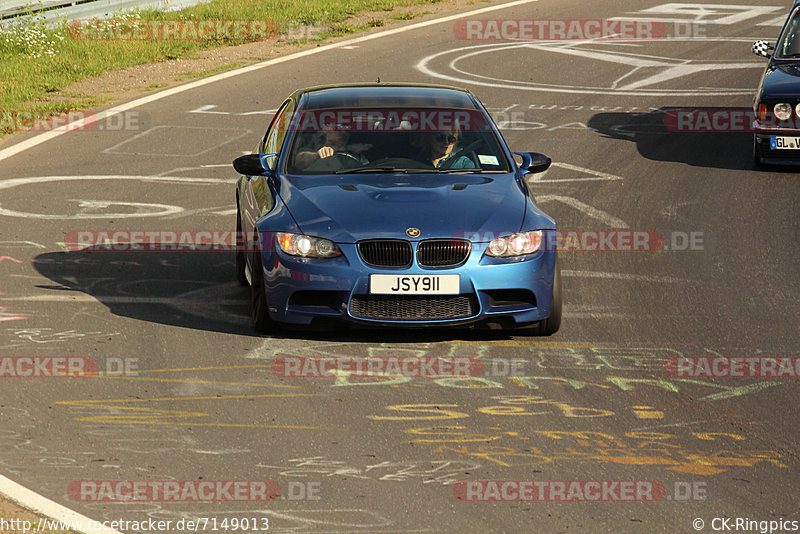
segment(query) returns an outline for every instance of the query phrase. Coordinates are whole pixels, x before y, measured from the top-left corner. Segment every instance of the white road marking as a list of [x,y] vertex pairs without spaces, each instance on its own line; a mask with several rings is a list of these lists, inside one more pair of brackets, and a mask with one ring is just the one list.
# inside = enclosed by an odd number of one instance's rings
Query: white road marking
[[[556,183],[582,181],[608,181],[623,180],[623,177],[595,170],[561,162],[553,162],[550,169],[542,173],[536,174],[526,181],[530,183]],[[574,177],[550,179],[544,179],[551,169],[556,167],[591,175],[587,177]]]
[[224,210],[216,211],[212,211],[211,213],[215,215],[224,216],[232,216],[236,214],[238,209],[234,208]]
[[193,452],[198,454],[211,455],[237,454],[246,453],[250,453],[254,451],[248,449],[231,449],[217,450],[215,451],[209,450],[189,449],[189,452]]
[[[100,295],[96,296],[85,294],[74,294],[70,295],[58,294],[50,295],[47,294],[43,295],[36,295],[9,297],[0,297],[0,301],[44,302],[94,302],[112,304],[159,304],[174,305],[177,303],[188,303],[192,302],[203,303],[204,301],[197,299],[193,299],[181,298],[181,296],[168,297],[142,297],[120,296],[106,296]],[[217,301],[216,303],[220,305],[231,305],[240,304],[244,301],[240,300],[233,300]]]
[[584,203],[572,197],[559,195],[535,195],[536,203],[539,204],[550,201],[557,201],[580,211],[584,213],[588,216],[601,222],[612,228],[629,228],[629,225],[619,218],[615,217],[604,211]]
[[[761,16],[769,15],[783,10],[785,8],[778,6],[767,6],[745,5],[701,3],[683,3],[671,2],[628,13],[635,17],[614,17],[609,20],[620,20],[631,19],[653,21],[681,23],[701,23],[721,25],[730,25],[749,20]],[[673,15],[667,18],[658,15]]]
[[219,106],[212,104],[210,105],[204,105],[196,109],[187,111],[187,113],[205,114],[226,115],[246,116],[255,115],[264,115],[271,116],[275,114],[278,109],[261,110],[245,112],[243,112],[213,111]]
[[782,15],[772,19],[768,20],[757,24],[757,26],[773,26],[780,27],[785,23],[787,16]]
[[[127,154],[149,156],[197,157],[236,140],[246,137],[253,133],[252,130],[239,128],[217,128],[169,125],[152,127],[101,151],[107,154]],[[176,136],[185,140],[188,135],[175,130],[187,130],[199,132],[208,132],[212,131],[219,132],[218,137],[223,139],[222,142],[209,146],[198,146],[191,143],[180,145],[174,144],[170,146],[184,146],[188,151],[178,153],[162,151],[152,152],[145,152],[135,148],[127,148],[126,145],[140,141],[144,138],[153,135],[161,135]],[[164,147],[157,136],[156,141],[150,146]],[[167,130],[167,134],[160,134],[158,130]],[[237,132],[234,136],[233,132]]]
[[561,270],[563,276],[583,278],[591,278],[610,279],[627,280],[651,282],[666,283],[689,283],[693,282],[692,280],[661,276],[640,275],[636,274],[589,271]]
[[181,212],[173,215],[167,215],[161,218],[167,220],[181,218],[202,214],[209,214],[221,216],[226,216],[235,215],[237,211],[236,208],[228,208],[224,206],[214,207],[202,208],[187,210]]
[[132,180],[147,181],[157,183],[171,182],[180,183],[230,184],[230,180],[226,179],[221,179],[197,177],[176,177],[160,176],[156,177],[147,175],[78,175],[76,176],[48,176],[19,178],[0,180],[0,190],[26,185],[46,183],[56,181],[106,180]]

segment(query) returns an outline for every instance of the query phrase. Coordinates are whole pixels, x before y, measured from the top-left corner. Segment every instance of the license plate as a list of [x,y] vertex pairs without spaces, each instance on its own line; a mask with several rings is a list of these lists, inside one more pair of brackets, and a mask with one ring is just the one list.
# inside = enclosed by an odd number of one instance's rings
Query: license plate
[[779,149],[800,150],[800,137],[788,137],[770,136],[770,146],[772,150]]
[[370,294],[458,294],[460,290],[460,275],[380,275],[372,274],[370,278]]

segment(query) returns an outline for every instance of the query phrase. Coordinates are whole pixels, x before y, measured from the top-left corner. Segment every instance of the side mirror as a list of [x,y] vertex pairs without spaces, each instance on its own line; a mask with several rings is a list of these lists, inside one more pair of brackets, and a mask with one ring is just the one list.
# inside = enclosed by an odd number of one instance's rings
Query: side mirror
[[234,169],[240,174],[248,176],[258,176],[265,175],[271,172],[266,163],[266,158],[277,156],[277,154],[248,154],[236,158],[233,162]]
[[774,51],[774,47],[766,40],[759,40],[754,42],[751,49],[754,54],[763,57],[770,58],[772,54],[771,55],[770,51]]
[[522,159],[522,163],[519,167],[525,174],[530,173],[540,173],[545,171],[550,167],[552,160],[544,154],[536,152],[514,152],[513,154],[519,155]]

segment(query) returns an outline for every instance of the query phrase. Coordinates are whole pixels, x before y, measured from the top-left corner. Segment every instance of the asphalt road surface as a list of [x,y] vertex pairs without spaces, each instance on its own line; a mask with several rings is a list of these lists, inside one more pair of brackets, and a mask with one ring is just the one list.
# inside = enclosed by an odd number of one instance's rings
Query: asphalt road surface
[[[198,531],[257,532],[267,525],[274,532],[692,532],[726,527],[754,531],[769,520],[788,531],[798,526],[798,383],[787,370],[780,376],[709,377],[669,371],[679,357],[798,357],[798,257],[800,181],[795,171],[753,169],[750,132],[675,132],[666,119],[670,110],[704,108],[746,113],[764,63],[749,51],[753,39],[775,39],[787,6],[734,2],[685,6],[657,1],[597,2],[539,0],[464,18],[472,20],[608,20],[618,16],[657,22],[669,38],[633,42],[502,41],[454,19],[298,57],[138,105],[93,129],[65,134],[0,161],[0,357],[84,357],[106,372],[96,377],[0,378],[0,474],[95,520],[147,521],[184,520],[204,519]],[[67,250],[69,232],[101,230],[234,230],[234,158],[253,149],[275,108],[298,86],[373,80],[442,83],[469,88],[493,113],[512,149],[547,152],[555,165],[529,182],[539,204],[565,230],[592,232],[623,230],[658,232],[664,245],[641,251],[563,252],[564,318],[561,331],[547,339],[465,330],[316,332],[290,331],[268,338],[250,329],[248,291],[235,282],[233,254],[218,252],[98,252]],[[481,359],[483,375],[465,378],[285,377],[272,365],[287,358],[325,356]],[[267,481],[279,498],[250,500],[194,501],[187,481]],[[180,498],[109,502],[104,491],[123,482],[179,481]],[[4,149],[33,137],[28,133],[3,144]],[[702,6],[701,25],[689,26]]]

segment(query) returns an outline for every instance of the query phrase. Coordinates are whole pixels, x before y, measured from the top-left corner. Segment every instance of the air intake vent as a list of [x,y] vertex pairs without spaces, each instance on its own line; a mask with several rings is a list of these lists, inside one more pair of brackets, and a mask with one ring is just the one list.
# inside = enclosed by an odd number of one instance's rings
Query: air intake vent
[[428,240],[420,242],[417,251],[417,261],[419,265],[427,267],[439,267],[456,266],[466,261],[471,249],[471,244],[468,240],[450,239],[439,239],[435,240]]
[[357,246],[360,256],[365,263],[372,266],[402,268],[410,266],[412,262],[412,249],[411,245],[408,241],[400,240],[371,240],[359,242]]
[[477,313],[477,303],[473,295],[439,295],[431,296],[357,295],[352,298],[350,305],[350,313],[355,317],[380,320],[436,320],[459,319],[471,317]]

